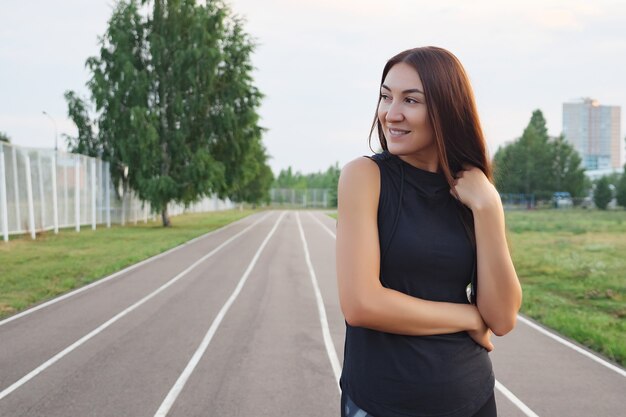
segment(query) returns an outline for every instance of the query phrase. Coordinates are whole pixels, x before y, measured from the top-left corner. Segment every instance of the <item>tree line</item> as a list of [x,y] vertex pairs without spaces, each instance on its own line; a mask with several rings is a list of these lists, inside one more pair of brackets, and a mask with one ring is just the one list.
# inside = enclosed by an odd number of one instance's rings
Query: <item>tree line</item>
[[337,206],[337,187],[340,173],[340,169],[338,163],[333,164],[326,171],[322,172],[303,174],[299,171],[294,173],[291,166],[286,169],[282,169],[272,184],[273,188],[285,188],[301,190],[310,189],[329,189],[329,204],[332,208]]
[[605,209],[614,196],[611,187],[615,192],[615,196],[619,205],[626,207],[626,174],[603,177],[593,183],[585,176],[584,169],[581,165],[581,157],[562,134],[556,137],[549,137],[544,116],[540,110],[535,110],[521,137],[511,143],[499,148],[493,157],[494,177],[496,187],[500,193],[513,194],[534,194],[538,200],[549,200],[555,192],[569,192],[572,197],[580,199],[586,196],[593,190],[593,199],[596,206],[601,209]]
[[[520,138],[498,149],[493,158],[494,178],[498,191],[503,194],[534,194],[537,200],[550,200],[555,192],[567,192],[579,202],[593,190],[593,200],[597,208],[606,209],[610,201],[615,197],[618,205],[626,207],[626,174],[614,174],[601,178],[594,183],[586,177],[581,158],[577,152],[564,136],[549,137],[546,120],[540,110],[535,110]],[[318,188],[332,189],[332,204],[336,206],[337,186],[340,170],[338,163],[323,172],[304,174],[289,167],[281,171],[271,186],[275,188],[307,189]]]
[[[87,58],[86,65],[92,75],[87,84],[91,96],[90,101],[69,90],[65,94],[69,115],[78,127],[78,137],[66,137],[70,151],[98,157],[110,162],[112,178],[124,190],[131,188],[155,210],[161,213],[163,225],[167,227],[170,223],[167,205],[172,201],[187,205],[207,195],[213,194],[239,202],[255,203],[267,200],[273,174],[267,163],[268,156],[261,139],[264,129],[259,126],[258,108],[263,96],[253,83],[251,57],[256,44],[244,30],[242,20],[221,2],[210,0],[201,5],[194,0],[123,0],[116,3],[105,34],[100,39],[100,55]],[[89,109],[95,106],[95,116]]]

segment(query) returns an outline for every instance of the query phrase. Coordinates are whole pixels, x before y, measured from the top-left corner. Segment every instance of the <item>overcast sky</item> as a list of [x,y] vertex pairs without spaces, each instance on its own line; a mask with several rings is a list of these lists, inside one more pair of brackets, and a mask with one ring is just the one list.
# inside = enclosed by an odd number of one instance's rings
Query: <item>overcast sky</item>
[[[229,0],[233,12],[245,17],[247,31],[259,42],[253,60],[257,85],[266,96],[261,107],[262,125],[268,129],[264,141],[271,157],[270,164],[275,173],[289,166],[306,173],[322,170],[337,162],[341,165],[358,156],[370,153],[367,138],[375,108],[382,67],[388,58],[400,51],[417,46],[435,45],[450,49],[463,63],[472,81],[490,151],[520,136],[534,109],[540,108],[546,117],[550,134],[557,135],[562,131],[562,102],[582,97],[596,98],[601,104],[626,106],[626,2],[615,0],[576,1],[572,0],[476,1],[356,0]],[[88,96],[85,84],[90,75],[84,66],[86,58],[98,53],[97,37],[103,34],[114,3],[110,0],[19,1],[3,0],[0,4],[0,128],[18,145],[53,148],[54,144],[53,123],[41,113],[47,110],[58,126],[60,148],[66,148],[60,133],[76,134],[76,128],[68,117],[63,94],[68,88]],[[622,126],[626,125],[626,111],[622,110]]]

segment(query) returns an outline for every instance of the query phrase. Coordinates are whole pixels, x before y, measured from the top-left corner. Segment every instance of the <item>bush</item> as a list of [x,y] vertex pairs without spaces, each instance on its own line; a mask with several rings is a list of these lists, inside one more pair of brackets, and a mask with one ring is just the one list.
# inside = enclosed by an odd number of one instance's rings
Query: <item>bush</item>
[[611,190],[609,186],[609,181],[607,177],[602,177],[597,181],[593,197],[596,207],[602,210],[606,210],[608,205],[612,198],[612,194]]
[[624,172],[621,176],[616,188],[616,196],[617,204],[625,208],[626,208],[626,164],[624,167]]

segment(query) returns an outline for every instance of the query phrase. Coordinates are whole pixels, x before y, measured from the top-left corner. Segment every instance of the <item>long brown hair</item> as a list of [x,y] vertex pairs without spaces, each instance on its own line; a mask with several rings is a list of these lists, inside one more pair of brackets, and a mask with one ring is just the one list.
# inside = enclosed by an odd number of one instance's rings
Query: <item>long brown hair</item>
[[[489,180],[493,182],[492,168],[487,154],[485,141],[479,119],[472,88],[465,70],[456,56],[442,48],[429,46],[406,50],[388,60],[383,70],[381,81],[382,85],[390,69],[398,63],[407,63],[417,71],[423,86],[428,115],[437,148],[440,169],[444,175],[450,187],[458,198],[453,182],[456,174],[467,164],[480,168]],[[469,239],[475,250],[476,244],[474,226],[471,209],[459,203],[459,214],[464,225]],[[388,150],[382,126],[378,118],[380,94],[369,138],[371,148],[371,134],[376,128],[382,150]]]
[[[480,168],[491,182],[493,181],[491,165],[487,156],[485,141],[479,119],[472,88],[466,73],[460,61],[450,52],[441,48],[429,46],[411,49],[401,52],[387,61],[382,74],[381,87],[391,67],[399,63],[407,63],[417,71],[423,86],[429,120],[432,127],[437,148],[439,161],[439,168],[445,176],[452,190],[455,174],[462,169],[464,163]],[[370,147],[372,133],[376,128],[382,149],[387,151],[387,144],[383,129],[378,117],[379,96],[375,117],[370,133]]]

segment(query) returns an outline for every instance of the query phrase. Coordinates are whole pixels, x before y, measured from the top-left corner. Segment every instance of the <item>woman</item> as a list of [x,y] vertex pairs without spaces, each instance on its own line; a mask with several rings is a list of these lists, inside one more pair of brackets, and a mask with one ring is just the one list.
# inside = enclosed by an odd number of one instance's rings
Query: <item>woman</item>
[[377,131],[383,152],[368,158],[357,158],[342,169],[339,183],[337,236],[337,275],[341,307],[346,320],[346,337],[342,378],[342,416],[406,417],[411,416],[495,416],[494,378],[488,352],[492,350],[491,331],[501,337],[514,327],[521,300],[521,288],[507,248],[503,211],[499,195],[491,182],[491,171],[470,83],[459,61],[448,51],[433,46],[405,51],[391,58],[384,67],[376,116],[372,129]]

